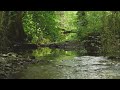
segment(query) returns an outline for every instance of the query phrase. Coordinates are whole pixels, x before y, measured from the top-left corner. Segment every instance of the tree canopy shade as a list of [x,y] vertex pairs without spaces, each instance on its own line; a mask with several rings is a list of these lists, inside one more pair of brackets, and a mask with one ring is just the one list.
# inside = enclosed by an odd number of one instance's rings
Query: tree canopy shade
[[75,23],[72,23],[76,20],[74,19],[75,17],[75,13],[73,12],[66,12],[66,13],[63,11],[41,11],[35,12],[37,11],[30,11],[32,12],[27,12],[27,13],[24,18],[24,25],[26,33],[27,33],[32,36],[33,36],[33,42],[39,41],[41,43],[51,42],[62,41],[60,40],[65,38],[64,34],[63,36],[61,32],[62,30],[63,29],[70,30],[75,28],[75,25],[72,25]]
[[[120,44],[119,46],[120,40],[120,12],[118,11],[1,11],[0,14],[0,40],[1,38],[0,45],[2,49],[4,47],[2,46],[7,46],[12,45],[15,43],[28,43],[41,44],[56,43],[63,42],[71,40],[79,40],[81,43],[91,35],[93,36],[95,35],[99,35],[100,37],[100,43],[102,44],[102,48],[101,52],[108,53],[111,55],[114,53],[112,52],[116,52],[116,55],[119,55],[119,50]],[[115,51],[117,50],[118,52]]]
[[[120,65],[120,61],[119,63],[120,57],[120,11],[0,11],[0,78],[20,78],[21,76],[28,75],[28,78],[120,78],[120,71],[119,73]],[[25,69],[25,74],[22,70]]]

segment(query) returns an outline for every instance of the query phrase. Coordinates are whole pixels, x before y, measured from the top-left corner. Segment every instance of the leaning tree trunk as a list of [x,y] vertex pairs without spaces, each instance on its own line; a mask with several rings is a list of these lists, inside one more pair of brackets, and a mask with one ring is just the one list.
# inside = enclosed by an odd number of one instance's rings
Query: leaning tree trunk
[[23,28],[22,17],[22,11],[6,11],[4,17],[4,23],[3,21],[4,30],[6,30],[7,36],[11,43],[16,43],[16,42],[20,43],[24,42],[25,38],[25,33]]
[[23,27],[22,19],[23,15],[23,12],[21,11],[1,11],[0,14],[0,23],[1,21],[0,26],[0,32],[1,30],[0,35],[1,39],[0,37],[1,43],[0,41],[0,46],[2,46],[2,47],[1,49],[12,45],[16,43],[23,43],[25,39],[25,35],[26,37]]

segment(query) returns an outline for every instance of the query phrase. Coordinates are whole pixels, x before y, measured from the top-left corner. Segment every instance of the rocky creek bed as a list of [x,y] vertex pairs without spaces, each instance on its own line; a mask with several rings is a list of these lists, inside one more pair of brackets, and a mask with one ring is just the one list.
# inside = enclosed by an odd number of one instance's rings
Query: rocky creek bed
[[[43,56],[31,56],[33,51],[23,51],[21,52],[17,50],[17,53],[11,52],[3,54],[2,52],[0,55],[0,79],[22,79],[58,79],[64,78],[63,79],[69,78],[70,79],[97,78],[120,78],[120,71],[119,73],[120,67],[120,61],[119,63],[120,57],[110,56],[109,57],[93,56],[88,55],[84,49],[85,48],[77,49],[79,48],[73,50],[67,46],[67,48],[65,47],[59,49],[59,47],[56,51],[56,49],[48,49],[48,48],[43,50],[41,49],[38,54],[42,53],[43,51]],[[50,53],[47,53],[46,51],[47,49],[50,50]],[[53,45],[52,47],[54,47]],[[66,50],[63,50],[64,49]],[[102,61],[104,62],[101,62]]]
[[0,54],[0,79],[12,79],[12,75],[21,71],[22,69],[27,68],[27,65],[32,64],[40,62],[39,61],[29,57],[27,58],[25,58],[19,55],[15,54],[11,53],[13,54],[9,53],[7,54]]

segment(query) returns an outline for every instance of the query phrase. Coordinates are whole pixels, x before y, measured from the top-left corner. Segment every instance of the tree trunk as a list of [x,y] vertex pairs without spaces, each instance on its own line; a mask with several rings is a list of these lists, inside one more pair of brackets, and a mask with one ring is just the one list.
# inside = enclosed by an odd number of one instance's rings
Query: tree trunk
[[23,15],[22,11],[1,11],[0,14],[0,50],[6,50],[6,47],[10,47],[12,45],[16,43],[23,43],[25,41],[26,35],[24,31],[22,20]]
[[22,11],[5,11],[4,18],[3,27],[4,25],[4,30],[6,31],[8,39],[11,41],[9,42],[16,43],[16,42],[20,43],[24,42],[25,38],[25,33],[23,28],[22,19]]

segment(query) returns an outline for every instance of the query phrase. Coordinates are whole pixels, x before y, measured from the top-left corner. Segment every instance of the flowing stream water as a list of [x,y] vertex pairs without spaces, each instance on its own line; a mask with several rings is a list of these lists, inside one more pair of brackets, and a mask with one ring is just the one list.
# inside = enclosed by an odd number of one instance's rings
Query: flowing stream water
[[35,50],[32,52],[32,56],[33,54],[37,60],[41,60],[41,63],[36,64],[32,64],[27,67],[27,69],[25,69],[13,76],[14,78],[23,79],[120,79],[120,61],[118,60],[109,60],[105,57],[101,56],[92,56],[86,55],[83,53],[78,52],[81,50],[73,51],[67,51],[58,49],[54,49],[44,48],[43,49]]

